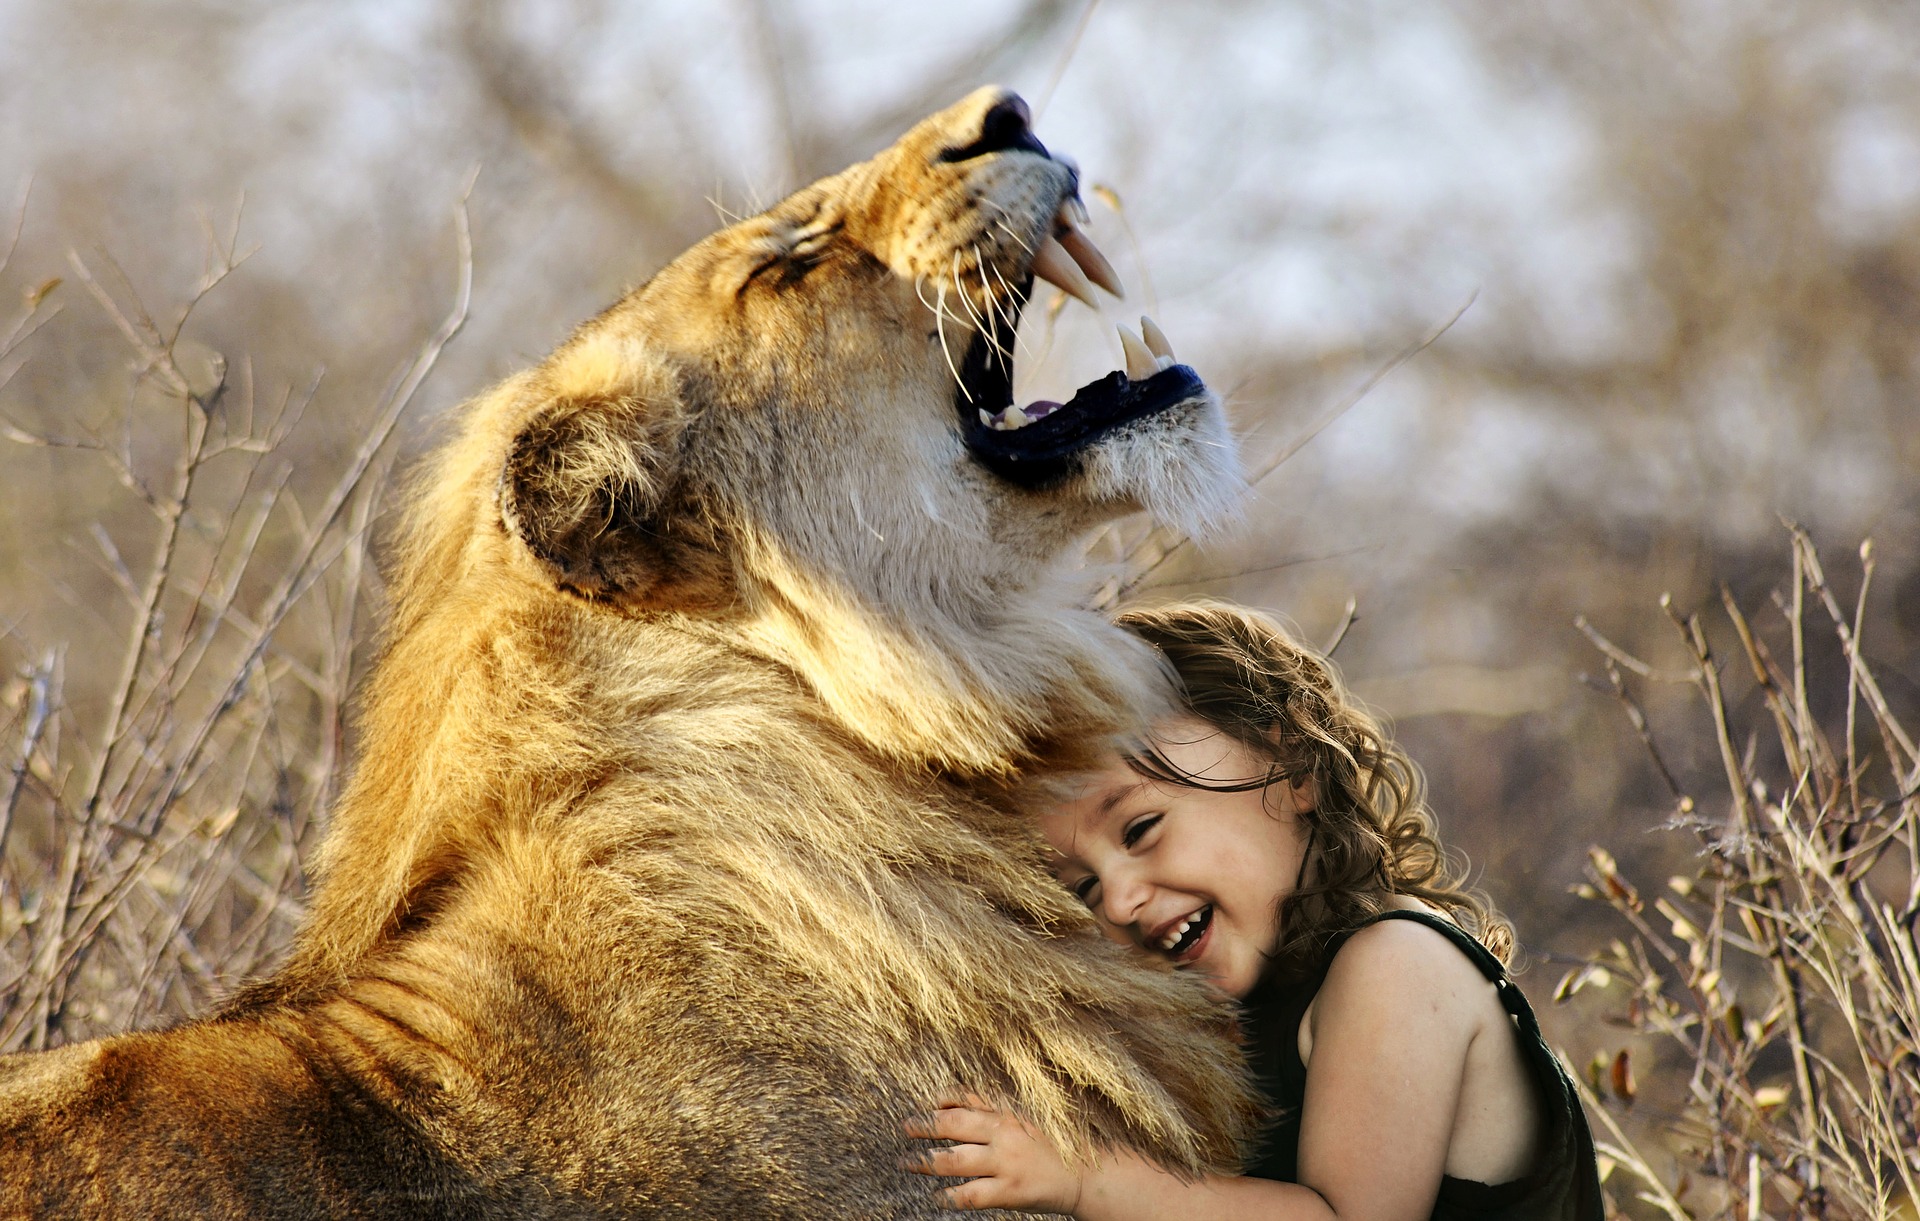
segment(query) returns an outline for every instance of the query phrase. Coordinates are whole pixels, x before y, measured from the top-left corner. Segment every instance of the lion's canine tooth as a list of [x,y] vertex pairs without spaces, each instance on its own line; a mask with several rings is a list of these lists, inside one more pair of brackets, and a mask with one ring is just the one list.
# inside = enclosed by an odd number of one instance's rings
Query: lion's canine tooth
[[1142,315],[1140,320],[1142,336],[1149,350],[1158,358],[1164,358],[1169,364],[1174,363],[1174,354],[1169,342],[1163,332],[1150,317]]
[[1126,374],[1130,380],[1138,381],[1150,378],[1160,370],[1153,353],[1124,326],[1117,326],[1118,331],[1126,357]]
[[1036,277],[1052,284],[1080,300],[1091,308],[1099,309],[1093,286],[1074,259],[1056,238],[1050,236],[1043,239],[1033,259],[1031,270]]
[[1002,412],[1003,428],[1008,429],[1016,429],[1021,428],[1032,422],[1022,409],[1016,405],[1011,405]]
[[1057,239],[1063,248],[1091,281],[1117,298],[1124,299],[1124,290],[1116,271],[1087,235],[1077,227],[1068,226],[1059,231]]

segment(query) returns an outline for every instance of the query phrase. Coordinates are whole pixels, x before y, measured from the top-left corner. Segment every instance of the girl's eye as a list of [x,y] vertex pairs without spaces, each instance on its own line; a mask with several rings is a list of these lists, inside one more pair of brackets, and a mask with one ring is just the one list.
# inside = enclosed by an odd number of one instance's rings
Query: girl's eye
[[1094,905],[1094,897],[1098,884],[1098,878],[1092,874],[1072,882],[1070,890],[1084,904],[1090,908]]
[[1127,825],[1122,835],[1122,844],[1128,848],[1135,847],[1146,834],[1161,821],[1164,815],[1156,813],[1139,819]]

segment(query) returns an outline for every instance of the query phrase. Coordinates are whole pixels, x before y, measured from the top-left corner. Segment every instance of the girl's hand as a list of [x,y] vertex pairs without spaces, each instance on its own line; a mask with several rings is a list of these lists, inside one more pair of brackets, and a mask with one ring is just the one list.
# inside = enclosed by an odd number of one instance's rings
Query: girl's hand
[[956,1141],[955,1145],[932,1148],[906,1168],[917,1174],[971,1179],[941,1192],[943,1206],[955,1210],[997,1209],[1072,1215],[1080,1204],[1084,1171],[1071,1170],[1049,1140],[1018,1117],[997,1110],[975,1095],[942,1099],[932,1117],[910,1121],[905,1128],[911,1138]]

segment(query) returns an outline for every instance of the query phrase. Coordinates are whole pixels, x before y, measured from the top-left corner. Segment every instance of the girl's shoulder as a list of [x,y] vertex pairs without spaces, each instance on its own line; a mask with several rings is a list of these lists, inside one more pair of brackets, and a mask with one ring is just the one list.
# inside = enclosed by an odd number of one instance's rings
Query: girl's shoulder
[[[1416,1032],[1437,1051],[1451,1044],[1462,1048],[1491,1023],[1505,1023],[1506,1015],[1494,985],[1466,945],[1426,920],[1384,917],[1348,935],[1329,961],[1323,980],[1300,1026],[1300,1050],[1303,1063],[1310,1060],[1312,1042],[1331,1023],[1363,1022],[1370,1030]],[[1397,909],[1421,913],[1457,929],[1444,915],[1415,899],[1397,895],[1392,902]]]

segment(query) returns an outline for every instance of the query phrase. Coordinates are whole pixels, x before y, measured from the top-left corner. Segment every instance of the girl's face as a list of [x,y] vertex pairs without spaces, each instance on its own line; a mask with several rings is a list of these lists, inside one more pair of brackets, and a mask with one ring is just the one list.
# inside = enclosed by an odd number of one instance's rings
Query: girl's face
[[[1088,905],[1110,936],[1205,973],[1230,995],[1243,998],[1258,980],[1279,938],[1279,906],[1299,876],[1307,836],[1298,815],[1312,808],[1311,785],[1278,781],[1263,790],[1221,792],[1149,780],[1116,755],[1077,795],[1041,822],[1056,855],[1056,875]],[[1266,774],[1271,762],[1201,720],[1180,716],[1160,725],[1153,742],[1168,763],[1205,784],[1246,782]]]

